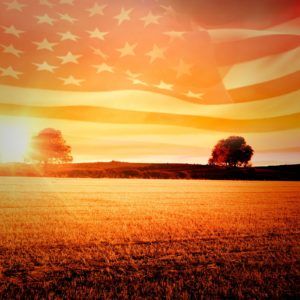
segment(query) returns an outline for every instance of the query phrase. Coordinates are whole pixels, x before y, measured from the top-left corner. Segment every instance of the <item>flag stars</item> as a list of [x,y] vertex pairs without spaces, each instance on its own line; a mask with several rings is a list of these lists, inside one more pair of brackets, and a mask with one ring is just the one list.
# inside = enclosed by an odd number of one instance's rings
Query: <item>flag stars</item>
[[39,4],[42,5],[52,8],[53,6],[53,4],[47,0],[39,0]]
[[60,0],[60,4],[74,5],[74,2],[73,4],[74,0]]
[[9,27],[3,26],[1,27],[4,28],[4,33],[13,35],[17,37],[18,39],[20,36],[20,34],[24,33],[24,31],[16,29],[13,25]]
[[45,60],[44,62],[40,64],[38,63],[33,63],[33,65],[37,66],[37,71],[47,71],[53,73],[54,73],[54,70],[59,67],[57,67],[53,65],[48,64]]
[[165,81],[159,81],[161,82],[157,85],[154,85],[154,87],[156,87],[160,89],[165,90],[172,91],[173,89],[173,84],[169,84],[164,82]]
[[22,51],[17,49],[11,44],[7,46],[6,45],[2,45],[3,49],[3,52],[6,53],[11,54],[17,57],[21,57],[19,56],[24,52]]
[[141,74],[139,73],[135,73],[129,70],[128,69],[125,73],[128,77],[134,79],[132,78],[137,78],[141,76]]
[[99,56],[105,60],[108,58],[108,54],[107,56],[101,49],[95,48],[91,46],[91,50],[92,49],[94,54]]
[[125,21],[129,21],[131,19],[130,16],[129,16],[133,9],[132,8],[130,9],[124,10],[126,9],[122,8],[120,13],[113,18],[118,20],[118,25],[120,25]]
[[24,73],[20,72],[19,72],[15,70],[10,66],[6,68],[2,68],[0,67],[1,74],[0,75],[2,77],[11,77],[17,79],[19,79],[19,76]]
[[52,26],[53,24],[56,20],[50,17],[46,14],[42,15],[44,16],[37,16],[35,17],[39,20],[38,21],[37,20],[38,24],[47,24]]
[[145,54],[150,57],[150,63],[152,63],[156,60],[159,59],[163,59],[165,58],[165,54],[166,48],[161,48],[159,47],[155,44],[152,49],[152,50]]
[[106,35],[109,33],[107,32],[102,32],[97,28],[96,28],[92,31],[87,31],[89,34],[91,39],[92,38],[96,38],[102,40],[104,40]]
[[128,78],[131,82],[133,85],[139,85],[148,86],[148,84],[146,82],[136,78]]
[[103,10],[108,6],[104,4],[105,5],[100,5],[96,3],[95,3],[93,7],[86,9],[89,13],[90,18],[91,17],[97,15],[104,15],[104,14]]
[[70,76],[65,78],[61,77],[58,78],[63,81],[64,81],[63,84],[66,85],[70,85],[81,86],[81,83],[85,81],[86,80],[80,79],[78,79],[74,77],[72,75]]
[[5,9],[10,10],[16,10],[20,12],[22,12],[23,8],[27,6],[27,5],[17,2],[19,1],[13,0],[15,1],[3,3],[8,7]]
[[144,27],[146,27],[151,24],[159,24],[159,21],[158,20],[162,17],[158,15],[153,15],[151,11],[150,11],[147,16],[144,17],[139,20],[142,20],[144,23]]
[[175,11],[173,7],[169,6],[160,5],[160,6],[164,11],[165,15],[169,15],[173,16],[175,15]]
[[182,59],[180,59],[179,64],[175,67],[172,69],[175,70],[177,74],[176,73],[176,77],[177,79],[185,75],[191,76],[189,75],[191,75],[191,71],[192,65],[190,64],[185,63]]
[[101,63],[103,64],[97,65],[92,66],[94,67],[98,70],[96,70],[97,75],[98,73],[107,72],[112,73],[114,72],[113,68],[114,70],[113,66],[111,66],[105,63]]
[[184,34],[186,34],[186,32],[180,31],[170,31],[168,32],[164,32],[165,35],[169,36],[171,42],[175,40],[176,39],[180,39],[184,40]]
[[116,50],[120,52],[120,57],[130,56],[134,56],[135,54],[134,49],[136,48],[137,44],[134,44],[130,45],[127,41],[123,48],[122,48]]
[[70,52],[69,52],[64,56],[58,56],[58,58],[62,60],[61,64],[72,63],[78,64],[78,59],[83,55],[75,55]]
[[61,36],[61,41],[69,40],[74,41],[76,42],[79,38],[78,36],[73,34],[69,31],[60,33],[57,34]]
[[189,90],[188,92],[183,95],[190,98],[202,99],[202,98],[204,94],[202,93],[195,93]]
[[56,44],[57,46],[57,43],[53,43],[49,42],[46,38],[40,42],[33,42],[36,46],[37,44],[37,50],[46,50],[53,51],[53,48]]
[[72,24],[76,21],[77,21],[77,19],[72,17],[68,14],[63,14],[59,13],[58,15],[59,15],[61,20],[66,21]]

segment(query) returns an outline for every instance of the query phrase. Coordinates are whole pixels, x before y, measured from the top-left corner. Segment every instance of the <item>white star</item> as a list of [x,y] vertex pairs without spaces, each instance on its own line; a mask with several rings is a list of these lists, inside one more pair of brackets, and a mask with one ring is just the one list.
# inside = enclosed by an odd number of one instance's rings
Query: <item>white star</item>
[[104,60],[108,58],[108,54],[107,56],[105,53],[104,54],[102,50],[95,48],[91,46],[91,50],[92,49],[94,54],[99,56],[103,58]]
[[15,70],[10,66],[6,68],[0,68],[1,73],[2,72],[0,76],[5,77],[12,77],[16,79],[19,79],[19,76],[24,73],[20,72],[19,72]]
[[66,78],[60,77],[59,79],[64,81],[64,83],[62,84],[67,85],[72,85],[79,86],[82,84],[80,83],[86,80],[81,79],[77,79],[72,76],[70,76]]
[[127,41],[123,48],[117,49],[121,54],[120,53],[120,57],[129,56],[133,56],[135,55],[134,50],[137,45],[138,44],[134,44],[130,45]]
[[56,20],[50,17],[46,14],[42,15],[44,16],[36,16],[36,17],[38,20],[38,24],[46,24],[53,25],[53,22]]
[[51,65],[49,65],[45,60],[44,62],[40,64],[38,63],[33,63],[33,65],[37,66],[37,71],[47,71],[53,73],[54,73],[54,69],[58,68],[58,67]]
[[133,78],[128,78],[132,83],[134,85],[141,85],[146,86],[149,85],[145,82],[139,79]]
[[162,48],[158,47],[156,44],[152,47],[154,48],[145,55],[150,56],[150,63],[153,63],[155,60],[161,58],[159,59],[163,59],[165,58],[165,54],[164,53],[166,50],[166,48]]
[[16,10],[21,12],[24,9],[22,8],[27,6],[27,5],[19,3],[19,2],[15,0],[11,2],[9,2],[3,3],[7,6],[7,10]]
[[189,90],[188,92],[184,94],[186,97],[193,98],[202,99],[202,98],[204,94],[202,93],[195,93]]
[[175,10],[170,6],[166,6],[160,5],[160,7],[164,9],[166,15],[173,15],[171,16],[175,15]]
[[63,14],[59,13],[60,19],[71,23],[73,24],[76,20],[77,22],[77,19],[72,17],[68,14]]
[[184,39],[183,35],[187,32],[175,31],[170,31],[168,32],[164,32],[165,35],[169,36],[171,42],[172,41],[176,39]]
[[151,24],[159,24],[158,19],[162,17],[158,15],[153,15],[151,11],[150,11],[147,16],[146,16],[140,19],[143,21],[144,21],[144,27],[146,27]]
[[61,36],[61,41],[68,40],[76,41],[78,41],[76,40],[80,38],[78,36],[73,34],[69,31],[63,33],[59,33],[57,34]]
[[107,33],[109,32],[102,32],[98,30],[100,29],[96,28],[92,31],[86,31],[90,34],[90,38],[97,38],[101,40],[104,40],[105,35],[109,34]]
[[18,57],[20,57],[20,54],[24,52],[20,50],[18,50],[11,44],[8,46],[2,45],[3,49],[4,47],[3,52],[5,53],[9,53]]
[[51,43],[45,38],[43,41],[39,42],[32,42],[37,45],[37,50],[41,50],[45,49],[46,50],[53,51],[53,47],[58,44],[56,43]]
[[11,34],[19,38],[21,36],[19,35],[25,32],[21,30],[17,30],[13,25],[9,27],[3,26],[1,27],[4,28],[4,32],[8,34]]
[[97,69],[96,73],[108,72],[112,73],[114,72],[113,67],[105,63],[100,64],[102,65],[95,65],[92,67],[94,67]]
[[179,78],[184,75],[189,75],[189,76],[191,75],[191,71],[192,65],[190,64],[186,64],[181,58],[178,65],[179,66],[172,68],[177,72],[176,77],[177,78]]
[[103,5],[99,6],[96,2],[93,7],[86,9],[90,14],[88,15],[91,17],[98,14],[99,15],[104,15],[103,11],[105,7],[106,9],[107,5]]
[[83,55],[75,55],[70,52],[69,52],[64,56],[58,56],[58,58],[62,60],[61,64],[71,63],[75,63],[78,64],[78,58],[79,58]]
[[39,0],[40,5],[44,5],[49,7],[53,7],[53,4],[51,3],[47,0]]
[[74,2],[73,4],[74,0],[60,0],[60,4],[63,4],[74,5]]
[[130,20],[130,16],[129,15],[132,11],[134,9],[130,9],[126,10],[123,8],[122,7],[120,14],[116,15],[114,18],[118,20],[118,25],[121,25],[124,21],[128,20],[126,21]]
[[125,73],[128,77],[134,79],[132,78],[136,78],[140,76],[142,75],[138,73],[134,73],[129,70],[128,69]]
[[154,87],[156,87],[160,89],[172,91],[173,89],[173,85],[171,84],[166,83],[163,81],[159,81],[161,82],[157,85],[154,85]]

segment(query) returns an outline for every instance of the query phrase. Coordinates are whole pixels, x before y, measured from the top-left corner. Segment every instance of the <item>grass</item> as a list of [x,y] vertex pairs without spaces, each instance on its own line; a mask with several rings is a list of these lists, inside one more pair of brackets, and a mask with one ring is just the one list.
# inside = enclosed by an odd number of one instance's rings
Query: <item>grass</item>
[[0,298],[40,298],[61,299],[68,298],[93,299],[129,298],[142,299],[146,298],[181,299],[221,298],[296,298],[299,294],[296,283],[299,276],[299,219],[300,182],[197,181],[96,179],[12,178],[1,178],[0,189]]

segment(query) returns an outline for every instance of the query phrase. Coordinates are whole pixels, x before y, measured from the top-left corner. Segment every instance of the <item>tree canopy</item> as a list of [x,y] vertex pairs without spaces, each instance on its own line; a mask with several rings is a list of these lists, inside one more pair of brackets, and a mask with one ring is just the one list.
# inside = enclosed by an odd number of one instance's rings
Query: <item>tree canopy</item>
[[31,147],[32,150],[30,156],[30,160],[36,161],[47,164],[48,163],[65,163],[70,162],[74,159],[71,155],[71,146],[67,145],[62,135],[61,131],[51,128],[47,128],[37,133],[39,134],[32,138]]
[[231,136],[226,139],[223,139],[218,142],[213,149],[212,154],[209,160],[209,164],[215,165],[232,166],[236,167],[237,166],[247,166],[252,158],[254,151],[252,147],[248,145],[243,137],[239,136]]

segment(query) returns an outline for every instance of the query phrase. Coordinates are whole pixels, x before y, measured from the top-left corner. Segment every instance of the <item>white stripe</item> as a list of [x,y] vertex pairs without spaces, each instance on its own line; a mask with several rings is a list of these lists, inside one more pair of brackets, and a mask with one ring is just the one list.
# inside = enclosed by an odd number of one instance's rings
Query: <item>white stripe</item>
[[246,29],[234,28],[212,29],[207,30],[212,39],[213,43],[222,43],[235,41],[263,36],[280,35],[282,34],[300,36],[300,29],[299,31],[300,24],[300,18],[298,18],[288,22],[280,24],[276,26],[270,27],[266,29],[260,30]]
[[278,35],[279,33],[280,32],[263,30],[239,29],[231,29],[227,28],[229,29],[217,29],[207,30],[211,38],[214,43],[225,43],[230,42],[252,38],[263,36]]
[[204,116],[237,119],[247,119],[266,118],[296,113],[300,111],[300,91],[298,91],[281,96],[253,102],[213,105],[207,105],[190,103],[174,97],[143,91],[136,91],[132,90],[124,91],[102,92],[79,92],[57,91],[23,88],[0,85],[0,103],[4,103],[20,105],[45,106],[94,106],[118,109],[147,112],[154,112]]
[[268,30],[275,31],[279,33],[287,34],[300,35],[300,29],[299,31],[300,25],[300,17],[293,19],[284,23],[274,26],[268,28]]
[[[293,73],[300,70],[300,47],[299,47],[290,51],[246,62],[238,64],[233,65],[229,70],[223,79],[223,82],[227,90],[256,84],[276,79]],[[228,69],[228,66],[223,69]],[[221,72],[223,68],[220,68]]]

